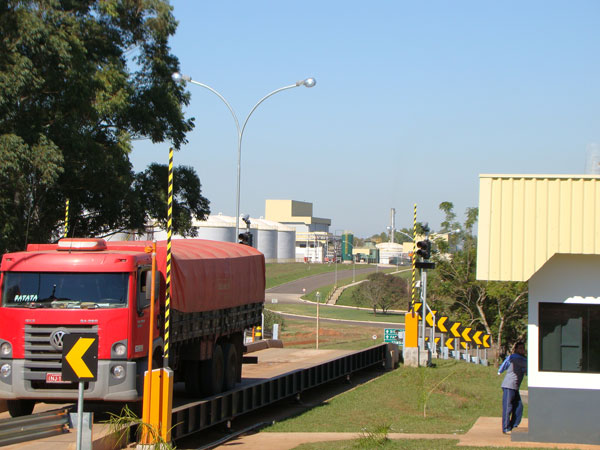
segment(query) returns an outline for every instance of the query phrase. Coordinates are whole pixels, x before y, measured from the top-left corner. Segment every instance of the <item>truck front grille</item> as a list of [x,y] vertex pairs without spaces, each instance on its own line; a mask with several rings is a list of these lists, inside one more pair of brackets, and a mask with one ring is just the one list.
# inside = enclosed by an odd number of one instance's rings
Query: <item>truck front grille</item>
[[70,334],[85,334],[96,335],[98,332],[98,325],[71,325],[67,326],[55,325],[25,325],[25,343],[24,380],[29,381],[32,388],[37,389],[55,389],[59,388],[66,389],[77,389],[77,383],[61,384],[50,384],[46,383],[46,373],[60,373],[62,370],[62,336],[59,335]]

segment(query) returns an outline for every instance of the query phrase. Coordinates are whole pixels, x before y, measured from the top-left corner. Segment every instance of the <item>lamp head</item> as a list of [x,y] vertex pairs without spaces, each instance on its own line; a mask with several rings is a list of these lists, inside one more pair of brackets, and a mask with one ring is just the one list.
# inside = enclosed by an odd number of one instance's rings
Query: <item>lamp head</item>
[[183,81],[191,81],[191,77],[188,76],[180,73],[181,72],[174,72],[171,76],[171,77],[174,82],[179,83]]
[[302,84],[308,88],[310,88],[316,85],[316,79],[311,77],[308,78],[302,81]]

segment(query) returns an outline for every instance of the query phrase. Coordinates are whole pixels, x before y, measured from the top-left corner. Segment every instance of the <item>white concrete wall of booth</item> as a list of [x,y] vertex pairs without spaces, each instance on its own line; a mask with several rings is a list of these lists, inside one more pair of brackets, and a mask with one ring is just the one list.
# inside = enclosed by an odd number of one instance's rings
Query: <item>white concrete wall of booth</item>
[[540,270],[533,275],[529,281],[529,300],[528,349],[528,387],[600,390],[600,373],[585,373],[540,371],[540,334],[539,330],[540,324],[539,311],[541,302],[550,303],[600,305],[600,255],[587,255],[555,254]]

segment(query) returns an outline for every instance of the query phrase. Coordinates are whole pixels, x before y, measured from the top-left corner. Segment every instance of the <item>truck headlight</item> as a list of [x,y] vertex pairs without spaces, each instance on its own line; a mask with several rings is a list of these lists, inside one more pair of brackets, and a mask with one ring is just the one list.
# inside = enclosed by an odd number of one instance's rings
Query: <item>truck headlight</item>
[[12,347],[10,343],[8,342],[3,342],[0,346],[0,354],[5,357],[10,355],[12,352]]
[[124,377],[125,375],[125,368],[121,365],[115,365],[117,366],[113,366],[111,370],[112,374],[115,378],[120,379]]
[[9,377],[11,373],[11,365],[9,364],[3,364],[0,368],[0,375],[5,378]]
[[118,343],[113,346],[113,348],[114,354],[117,356],[122,357],[126,356],[127,350],[127,346],[122,343]]

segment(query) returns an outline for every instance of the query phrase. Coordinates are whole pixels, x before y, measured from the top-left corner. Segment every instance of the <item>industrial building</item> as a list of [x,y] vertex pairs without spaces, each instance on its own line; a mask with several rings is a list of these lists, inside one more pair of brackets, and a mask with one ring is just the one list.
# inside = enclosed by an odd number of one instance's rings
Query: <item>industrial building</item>
[[[266,262],[292,262],[296,260],[295,253],[296,233],[295,229],[277,222],[261,219],[249,218],[250,225],[249,229],[253,239],[253,246],[264,254]],[[235,231],[236,222],[235,217],[218,214],[210,215],[206,221],[193,220],[193,226],[197,228],[197,238],[202,239],[230,242],[237,242]],[[166,231],[153,228],[145,239],[165,240],[167,236]],[[247,228],[245,223],[241,221],[240,232],[245,232]],[[172,238],[183,238],[177,235]]]

